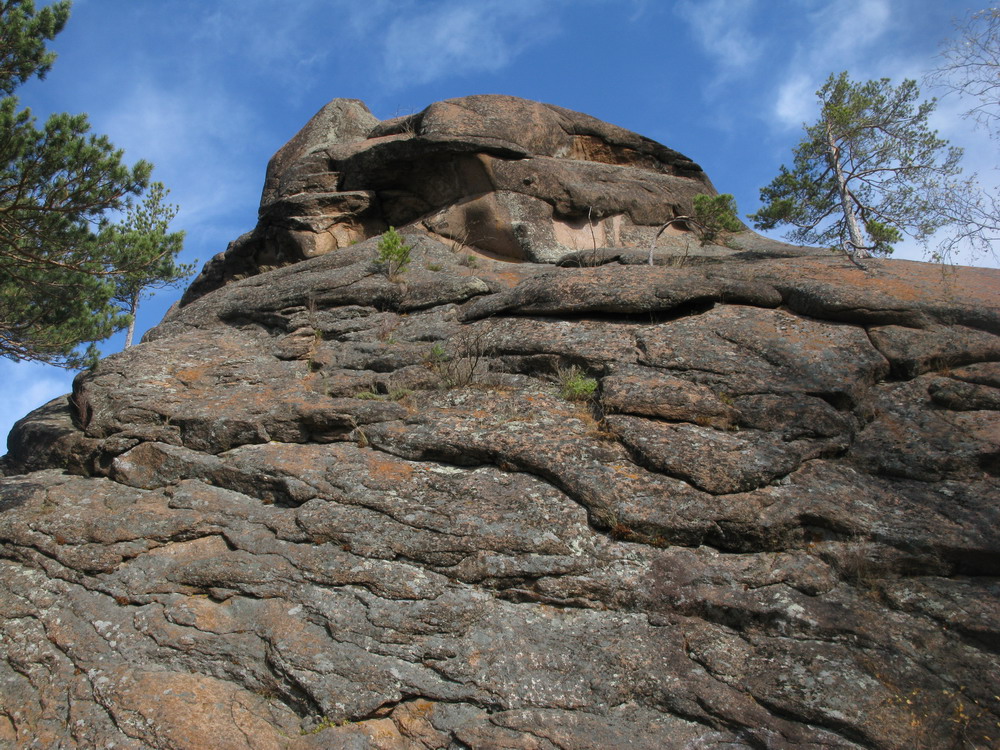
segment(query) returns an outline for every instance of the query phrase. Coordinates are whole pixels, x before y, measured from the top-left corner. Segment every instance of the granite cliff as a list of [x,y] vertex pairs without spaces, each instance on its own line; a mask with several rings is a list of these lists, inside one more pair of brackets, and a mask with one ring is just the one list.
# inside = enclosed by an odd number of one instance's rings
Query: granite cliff
[[[716,192],[698,164],[659,144],[576,112],[492,95],[436,103],[417,115],[380,123],[357,101],[335,100],[274,156],[268,168],[258,226],[209,263],[178,305],[141,343],[76,378],[73,393],[24,417],[11,433],[0,486],[0,744],[13,747],[114,748],[982,748],[998,745],[1000,645],[1000,271],[873,260],[866,272],[823,250],[790,247],[744,231],[720,245],[703,245],[682,221],[659,235],[650,267],[647,249],[664,223],[691,213],[693,196]],[[410,268],[390,279],[377,262],[379,236],[392,224],[413,247]]]

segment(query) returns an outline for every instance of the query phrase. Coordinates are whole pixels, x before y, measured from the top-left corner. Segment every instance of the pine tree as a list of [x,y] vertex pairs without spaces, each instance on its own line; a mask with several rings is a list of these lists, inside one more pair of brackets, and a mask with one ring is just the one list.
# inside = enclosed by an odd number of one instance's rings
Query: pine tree
[[164,202],[169,192],[162,183],[153,182],[142,204],[130,206],[122,224],[114,228],[116,235],[115,242],[121,245],[119,251],[122,255],[135,256],[155,259],[146,266],[115,277],[116,287],[114,298],[130,317],[124,347],[132,346],[135,328],[135,317],[143,294],[152,289],[166,288],[180,283],[193,272],[192,264],[177,264],[176,259],[183,246],[184,232],[168,232],[169,225],[178,212],[177,206]]
[[0,356],[21,360],[36,360],[69,367],[83,366],[97,355],[93,343],[82,353],[81,345],[100,340],[127,326],[130,319],[114,299],[119,278],[155,275],[165,256],[155,243],[122,242],[122,229],[111,226],[107,213],[125,209],[133,196],[140,195],[146,187],[153,166],[142,160],[130,168],[105,136],[93,134],[85,115],[53,114],[40,128],[29,109],[21,109],[12,91],[33,76],[44,77],[55,57],[44,46],[65,26],[71,3],[63,0],[36,11],[32,0],[0,1],[0,89],[5,96],[0,101]]
[[888,79],[855,83],[844,73],[832,75],[817,93],[821,106],[819,121],[805,128],[807,137],[795,148],[793,168],[781,167],[778,177],[761,190],[762,209],[749,217],[760,230],[787,224],[796,228],[788,235],[792,241],[843,248],[852,258],[891,254],[893,245],[907,235],[923,241],[951,220],[941,209],[941,198],[951,185],[959,186],[961,149],[953,148],[928,127],[928,118],[935,107],[935,100],[919,102],[919,90],[912,79],[894,87]]

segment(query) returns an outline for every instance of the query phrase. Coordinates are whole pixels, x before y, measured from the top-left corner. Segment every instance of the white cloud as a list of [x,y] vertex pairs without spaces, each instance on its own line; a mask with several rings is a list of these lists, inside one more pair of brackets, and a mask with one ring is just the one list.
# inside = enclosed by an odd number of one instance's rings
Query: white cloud
[[632,5],[633,5],[633,9],[631,13],[628,17],[628,22],[633,23],[642,18],[646,12],[649,6],[649,0],[633,0]]
[[366,80],[373,74],[381,80],[381,88],[393,90],[455,76],[501,70],[529,47],[557,32],[559,12],[589,13],[592,5],[609,5],[626,21],[634,21],[643,14],[648,0],[450,0],[298,0],[294,3],[275,4],[269,0],[216,0],[200,25],[192,53],[223,69],[230,57],[248,61],[262,79],[281,81],[284,97],[314,88],[317,76],[329,76],[330,67],[347,66],[344,78]]
[[[811,58],[816,61],[829,60],[846,60],[858,52],[862,51],[890,30],[891,10],[889,0],[842,0],[825,5],[813,15],[812,26],[815,30],[809,47]],[[838,70],[846,67],[838,62],[832,66]]]
[[423,84],[449,75],[498,70],[506,66],[527,47],[554,32],[554,14],[543,3],[521,0],[483,0],[477,3],[447,2],[424,5],[414,12],[397,14],[390,23],[383,42],[384,50],[383,70],[387,83],[396,88],[411,84]]
[[762,40],[753,33],[750,26],[753,14],[757,10],[755,0],[685,0],[675,5],[675,10],[691,27],[697,40],[706,54],[710,56],[718,67],[720,82],[738,75],[747,75],[760,58],[763,47]]
[[169,88],[144,79],[122,96],[95,121],[96,129],[107,133],[113,142],[126,150],[127,155],[140,155],[157,165],[153,177],[173,188],[169,200],[182,206],[178,220],[189,232],[201,228],[210,229],[213,222],[239,204],[256,205],[264,171],[258,166],[251,171],[242,154],[253,144],[254,134],[261,131],[249,110],[236,99],[216,90],[180,82]]
[[892,27],[892,0],[839,0],[833,3],[805,0],[792,12],[783,14],[753,0],[680,0],[674,9],[690,26],[695,39],[718,70],[713,87],[753,79],[756,90],[772,87],[774,95],[769,110],[778,129],[797,128],[815,109],[814,93],[830,73],[850,69],[854,77],[860,77],[862,64]]
[[204,155],[208,145],[215,147],[223,145],[226,136],[246,115],[241,113],[238,103],[207,91],[175,90],[147,81],[136,83],[133,89],[120,95],[115,107],[102,118],[101,126],[117,141],[125,145],[130,152],[142,153],[155,161],[186,162]]
[[208,46],[207,55],[217,57],[220,65],[225,65],[226,57],[239,57],[250,62],[263,76],[277,78],[288,86],[324,67],[337,46],[335,41],[345,16],[358,34],[386,12],[386,3],[372,0],[366,3],[346,1],[314,0],[298,0],[292,3],[276,4],[262,0],[219,0],[200,28],[197,41]]
[[[874,46],[890,29],[891,11],[890,0],[842,0],[835,3],[825,4],[816,11],[808,14],[802,27],[804,34],[795,44],[793,53],[787,60],[784,74],[777,84],[772,110],[777,126],[787,129],[798,128],[802,123],[811,119],[816,110],[815,93],[831,73],[849,70],[853,79],[860,80],[870,77],[866,72],[871,66],[872,51],[884,52],[886,45]],[[878,76],[885,75],[885,66],[880,64]]]
[[815,96],[812,95],[816,87],[807,75],[799,74],[790,77],[779,86],[778,94],[774,112],[779,122],[788,127],[798,127],[812,119],[816,110]]
[[[455,74],[496,71],[506,66],[529,45],[552,34],[556,9],[569,4],[566,0],[476,0],[300,0],[291,4],[275,5],[267,0],[220,0],[200,31],[199,40],[211,46],[220,58],[227,52],[253,61],[263,75],[281,80],[294,89],[315,72],[330,68],[332,58],[367,62],[372,57],[381,57],[378,72],[390,88],[426,83]],[[579,7],[583,0],[574,0],[574,7]]]

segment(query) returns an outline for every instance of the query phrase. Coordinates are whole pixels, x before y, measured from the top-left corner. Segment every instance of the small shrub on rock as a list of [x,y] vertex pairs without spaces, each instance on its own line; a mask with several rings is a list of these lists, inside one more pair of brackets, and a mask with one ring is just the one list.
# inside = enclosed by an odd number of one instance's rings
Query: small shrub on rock
[[424,359],[425,363],[439,377],[442,388],[461,388],[469,385],[489,367],[487,361],[493,350],[493,340],[494,324],[487,323],[478,326],[465,328],[452,337],[452,344],[449,351],[440,343],[435,343]]
[[741,232],[744,228],[737,216],[737,210],[734,197],[730,194],[721,194],[713,196],[699,194],[694,197],[693,202],[695,214],[694,221],[701,231],[701,244],[711,244],[722,235]]
[[393,279],[399,274],[405,271],[410,262],[410,255],[412,247],[406,244],[401,235],[391,226],[388,231],[384,233],[379,241],[377,261],[383,268],[388,278]]

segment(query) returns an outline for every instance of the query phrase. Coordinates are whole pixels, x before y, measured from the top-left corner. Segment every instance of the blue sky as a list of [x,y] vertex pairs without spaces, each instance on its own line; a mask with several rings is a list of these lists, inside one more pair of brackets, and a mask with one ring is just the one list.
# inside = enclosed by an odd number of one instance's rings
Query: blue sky
[[[801,137],[801,123],[815,119],[815,92],[830,73],[848,69],[853,79],[920,77],[935,65],[940,46],[953,32],[952,20],[988,5],[949,0],[210,0],[77,0],[66,29],[50,46],[60,56],[46,79],[25,84],[17,94],[41,118],[58,111],[89,114],[94,131],[107,134],[130,160],[149,159],[181,210],[173,228],[188,232],[183,261],[203,263],[254,224],[267,159],[327,102],[334,97],[361,98],[380,119],[410,113],[441,99],[481,93],[511,94],[582,111],[658,140],[700,162],[720,191],[734,193],[742,214],[757,210],[759,188],[770,181]],[[73,373],[46,366],[0,359],[0,436],[5,436],[16,418],[69,389]],[[946,96],[933,120],[941,135],[966,149],[965,169],[996,183],[997,144],[960,117],[962,102]],[[155,325],[181,292],[167,289],[145,303],[138,317],[138,334]],[[122,348],[122,334],[101,345],[106,355]],[[897,249],[897,257],[921,258],[919,246]]]

